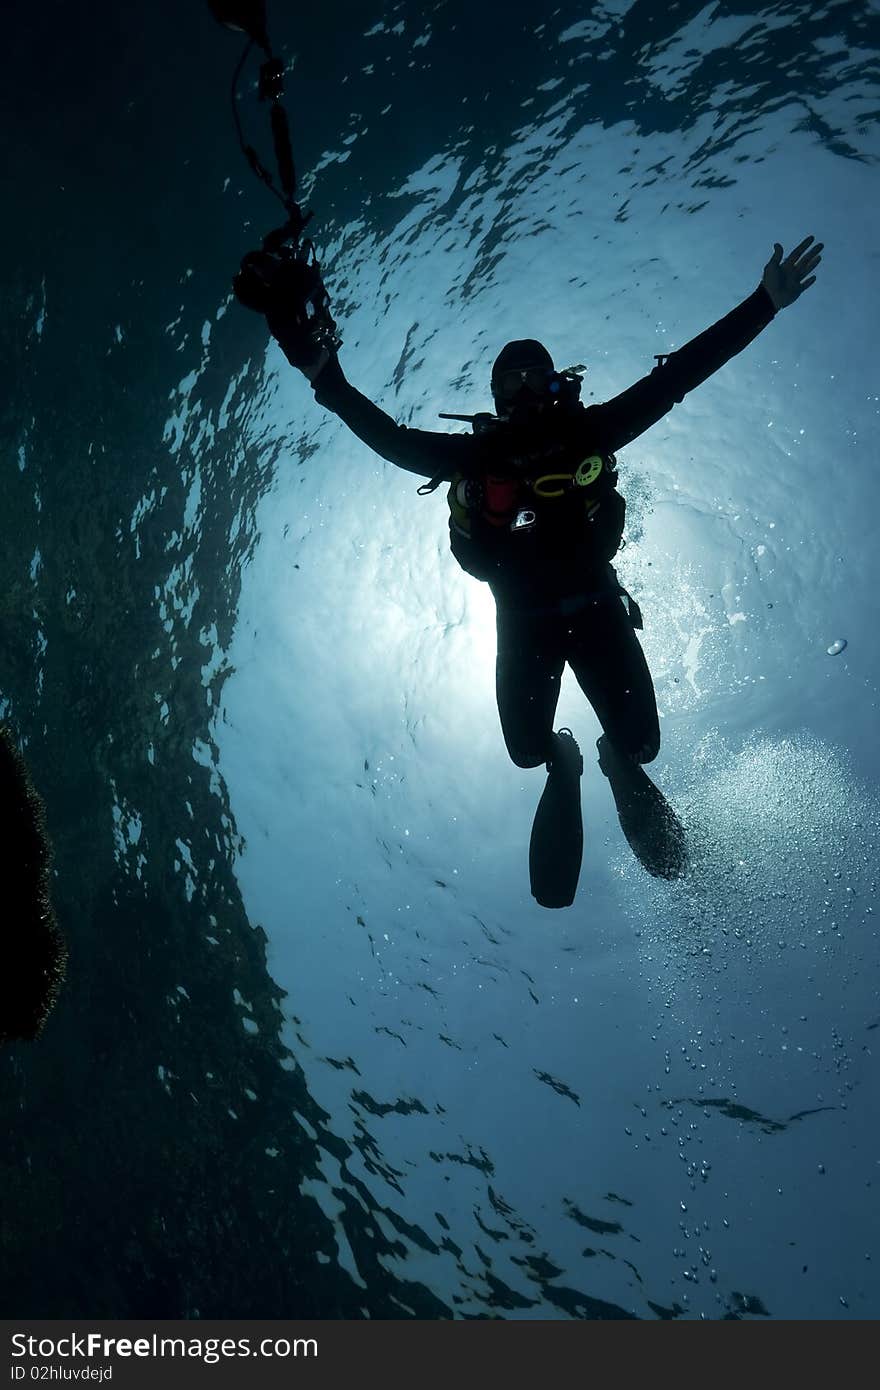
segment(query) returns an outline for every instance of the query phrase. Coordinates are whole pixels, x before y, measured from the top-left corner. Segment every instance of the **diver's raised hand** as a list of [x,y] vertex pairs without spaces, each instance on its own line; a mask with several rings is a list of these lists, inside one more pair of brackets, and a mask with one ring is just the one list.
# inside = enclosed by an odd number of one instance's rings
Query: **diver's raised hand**
[[270,313],[267,318],[269,328],[290,363],[300,371],[312,385],[330,358],[331,354],[327,347],[318,342],[309,330],[287,320],[274,316]]
[[777,311],[793,303],[815,280],[816,276],[812,273],[821,262],[822,243],[814,244],[815,238],[810,234],[783,260],[783,247],[778,243],[774,243],[774,252],[764,269],[762,283]]
[[289,361],[313,383],[323,368],[341,344],[330,308],[330,300],[313,252],[283,243],[267,250],[265,241],[262,250],[246,253],[232,287],[237,299],[247,308],[265,315],[269,329]]

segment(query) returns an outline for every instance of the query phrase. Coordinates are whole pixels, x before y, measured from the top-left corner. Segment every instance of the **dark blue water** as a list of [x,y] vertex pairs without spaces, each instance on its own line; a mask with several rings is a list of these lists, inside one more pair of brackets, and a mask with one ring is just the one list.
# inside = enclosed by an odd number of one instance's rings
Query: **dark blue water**
[[[0,1066],[14,1127],[5,1161],[13,1200],[3,1301],[14,1313],[128,1316],[877,1317],[876,1260],[878,947],[873,909],[878,840],[876,451],[877,17],[872,6],[631,5],[474,8],[374,6],[353,26],[270,7],[273,34],[288,60],[293,133],[352,381],[402,422],[435,429],[439,410],[486,410],[492,359],[508,338],[539,337],[560,363],[587,362],[585,400],[609,398],[752,292],[773,246],[815,233],[828,247],[815,285],[739,356],[620,457],[629,530],[618,573],[642,606],[664,737],[653,775],[690,828],[694,870],[675,885],[649,878],[629,853],[593,748],[600,727],[571,679],[558,712],[583,746],[586,853],[575,906],[552,914],[530,898],[525,846],[544,775],[508,763],[495,710],[492,597],[448,555],[443,494],[418,498],[417,480],[374,457],[321,407],[228,288],[239,257],[271,224],[275,209],[239,158],[225,100],[238,40],[172,5],[76,29],[58,7],[47,52],[18,18],[9,93],[1,520],[0,711],[24,746],[55,842],[54,899],[71,950],[68,983],[39,1043],[8,1048]],[[249,87],[242,115],[268,160],[265,116]]]

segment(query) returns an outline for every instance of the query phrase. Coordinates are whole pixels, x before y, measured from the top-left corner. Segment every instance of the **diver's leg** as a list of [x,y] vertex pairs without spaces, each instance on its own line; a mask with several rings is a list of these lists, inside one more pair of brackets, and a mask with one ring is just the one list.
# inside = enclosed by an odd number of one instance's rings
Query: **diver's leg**
[[568,660],[579,684],[593,707],[608,738],[618,754],[638,764],[650,762],[657,756],[660,744],[659,722],[652,679],[644,654],[622,601],[616,598],[603,597],[594,601],[572,618],[569,633]]
[[604,731],[597,744],[600,768],[609,781],[623,834],[642,867],[656,877],[677,878],[686,873],[688,858],[683,827],[665,797],[646,774],[641,764],[653,760],[659,751],[660,733],[653,684],[645,658],[622,602],[606,599],[589,606],[572,627],[568,660],[580,685],[595,710]]
[[550,908],[568,907],[575,898],[582,859],[583,839],[580,799],[580,780],[583,764],[578,747],[570,732],[553,733],[553,722],[565,660],[566,624],[558,613],[510,610],[498,604],[497,699],[502,728],[510,757],[521,768],[547,764],[547,781],[535,815],[530,840],[529,861],[531,892],[540,905]]
[[498,709],[505,743],[511,759],[520,767],[532,767],[547,763],[552,758],[554,749],[553,724],[565,659],[561,637],[554,615],[532,610],[517,609],[498,602],[496,616],[497,635],[496,690]]

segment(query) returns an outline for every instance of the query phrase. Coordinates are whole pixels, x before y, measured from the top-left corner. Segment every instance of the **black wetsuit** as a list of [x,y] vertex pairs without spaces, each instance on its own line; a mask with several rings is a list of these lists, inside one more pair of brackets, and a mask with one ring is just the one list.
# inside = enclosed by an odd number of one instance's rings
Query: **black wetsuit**
[[[531,537],[502,541],[486,577],[496,600],[498,641],[496,697],[509,756],[520,766],[536,766],[551,756],[553,721],[563,669],[567,661],[614,747],[641,762],[651,761],[659,750],[659,726],[652,680],[607,553],[597,553],[577,498],[572,505],[550,507]],[[774,316],[773,304],[761,286],[737,308],[663,361],[650,374],[613,399],[555,418],[553,407],[526,431],[511,424],[487,433],[457,434],[424,431],[401,426],[348,383],[335,357],[326,364],[314,384],[315,396],[376,453],[401,468],[427,478],[477,477],[534,449],[536,427],[548,441],[546,473],[562,455],[576,464],[590,454],[612,455],[666,415],[673,405],[749,344]]]

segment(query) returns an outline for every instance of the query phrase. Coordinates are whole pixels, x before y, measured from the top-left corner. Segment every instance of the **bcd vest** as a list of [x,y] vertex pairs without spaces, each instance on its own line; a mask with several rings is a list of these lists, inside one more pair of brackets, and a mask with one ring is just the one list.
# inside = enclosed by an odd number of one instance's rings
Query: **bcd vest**
[[617,490],[616,460],[612,454],[594,453],[574,459],[571,447],[562,445],[523,460],[487,460],[485,470],[471,475],[456,474],[447,490],[451,548],[461,567],[478,579],[489,580],[512,568],[523,571],[533,563],[543,565],[556,548],[575,549],[588,568],[608,565],[621,545],[625,514],[625,500]]

